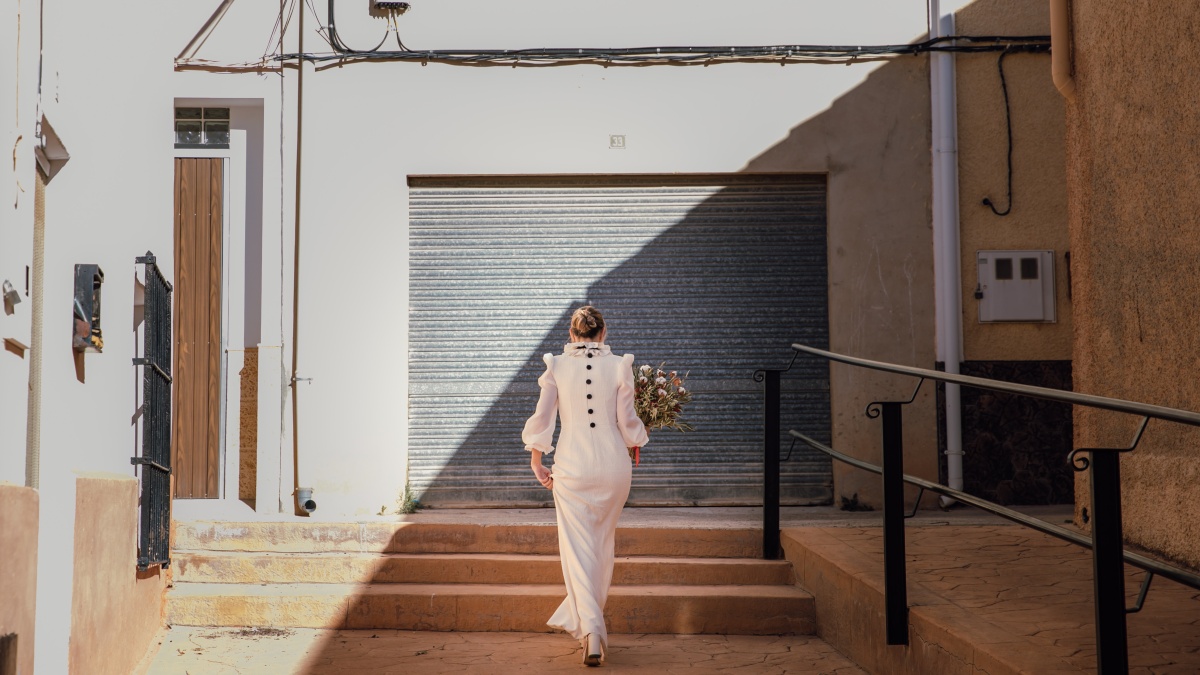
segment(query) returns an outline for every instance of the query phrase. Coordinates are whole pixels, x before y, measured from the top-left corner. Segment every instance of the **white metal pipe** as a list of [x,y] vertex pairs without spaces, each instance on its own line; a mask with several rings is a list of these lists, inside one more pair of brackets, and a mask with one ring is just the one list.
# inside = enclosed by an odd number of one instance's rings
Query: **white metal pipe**
[[[935,271],[935,307],[937,338],[936,353],[948,373],[959,373],[962,356],[962,321],[961,266],[958,182],[956,97],[954,54],[945,52],[932,52],[930,61],[932,146],[934,267]],[[962,462],[963,457],[960,386],[947,383],[945,387],[945,409],[947,476],[950,487],[961,491],[963,483]],[[954,18],[952,14],[941,16],[939,0],[929,0],[930,39],[954,34]],[[954,500],[943,497],[940,501],[943,507],[953,504]]]

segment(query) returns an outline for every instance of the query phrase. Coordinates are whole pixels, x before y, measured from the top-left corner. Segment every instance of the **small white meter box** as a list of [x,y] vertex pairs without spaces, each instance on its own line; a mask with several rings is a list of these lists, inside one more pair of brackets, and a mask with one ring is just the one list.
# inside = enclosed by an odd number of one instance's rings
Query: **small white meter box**
[[979,303],[979,322],[1056,322],[1054,267],[1054,252],[1047,250],[982,250],[977,252],[978,281],[975,296]]

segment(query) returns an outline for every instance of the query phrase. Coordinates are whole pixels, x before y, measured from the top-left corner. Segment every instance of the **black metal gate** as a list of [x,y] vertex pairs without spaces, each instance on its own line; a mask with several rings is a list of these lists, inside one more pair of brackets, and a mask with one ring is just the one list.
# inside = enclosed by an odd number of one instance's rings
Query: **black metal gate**
[[137,565],[140,571],[157,564],[165,568],[170,564],[169,541],[171,502],[171,389],[172,285],[161,273],[151,252],[136,259],[136,263],[145,264],[144,335],[143,357],[133,359],[134,365],[143,367],[142,456],[131,458],[131,464],[142,465],[140,521],[140,541]]

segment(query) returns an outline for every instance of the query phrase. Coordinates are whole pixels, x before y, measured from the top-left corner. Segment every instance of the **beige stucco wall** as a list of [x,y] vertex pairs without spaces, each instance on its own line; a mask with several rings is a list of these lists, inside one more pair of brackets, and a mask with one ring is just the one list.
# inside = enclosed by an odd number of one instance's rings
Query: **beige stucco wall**
[[[1196,326],[1196,298],[1200,293],[1200,239],[1196,235],[1200,211],[1200,117],[1195,110],[1200,97],[1195,36],[1200,34],[1200,4],[1184,2],[1130,3],[1109,0],[1073,3],[1077,92],[1075,101],[1067,104],[1067,165],[1070,232],[1072,242],[1075,298],[1074,373],[1076,390],[1200,411],[1200,332]],[[1122,457],[1125,537],[1135,544],[1200,569],[1200,522],[1194,505],[1200,501],[1200,430],[1164,422],[1152,422],[1139,449]],[[1077,446],[1121,446],[1130,442],[1134,420],[1113,413],[1077,411],[1075,433]],[[1086,485],[1077,484],[1077,511],[1088,505]]]
[[34,655],[35,598],[37,570],[37,553],[39,500],[37,490],[10,484],[0,483],[0,636],[16,633],[17,637],[17,669],[19,673],[33,673]]
[[[930,110],[928,58],[894,60],[871,73],[860,85],[834,101],[826,110],[792,129],[788,137],[746,165],[748,171],[815,171],[828,173],[828,247],[830,350],[850,355],[929,368],[934,364],[934,329],[930,157]],[[882,459],[880,421],[866,418],[865,407],[874,400],[908,400],[917,381],[849,366],[835,365],[831,368],[832,447],[878,465]],[[934,388],[928,385],[905,411],[905,469],[909,473],[936,480],[937,468]],[[834,499],[853,498],[877,508],[882,505],[880,477],[834,462]]]
[[[1007,205],[1007,143],[1005,108],[997,62],[999,53],[960,54],[956,57],[963,315],[964,360],[1069,360],[1071,356],[1071,304],[1068,291],[1065,253],[1069,247],[1066,218],[1063,103],[1051,80],[1048,54],[1009,54],[1004,65],[1010,105],[1013,139],[1013,208],[1007,216],[999,217],[981,201],[988,196],[1001,212]],[[978,250],[1054,250],[1057,323],[979,323],[979,301],[973,297],[978,277],[976,254]],[[1049,35],[1049,12],[1046,0],[979,0],[956,13],[956,33],[964,35]]]
[[106,475],[79,476],[76,483],[75,556],[71,609],[69,673],[83,675],[124,675],[133,671],[148,649],[155,634],[162,624],[166,573],[156,566],[144,572],[137,571],[138,481],[132,478]]

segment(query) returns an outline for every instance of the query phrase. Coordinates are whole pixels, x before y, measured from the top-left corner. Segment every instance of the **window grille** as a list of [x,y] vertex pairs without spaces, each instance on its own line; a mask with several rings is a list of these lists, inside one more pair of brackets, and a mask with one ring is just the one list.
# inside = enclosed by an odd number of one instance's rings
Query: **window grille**
[[230,144],[230,111],[229,107],[219,108],[195,107],[175,107],[175,148],[228,148]]

